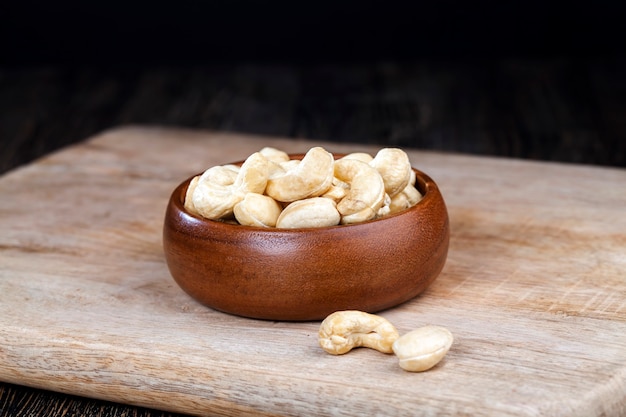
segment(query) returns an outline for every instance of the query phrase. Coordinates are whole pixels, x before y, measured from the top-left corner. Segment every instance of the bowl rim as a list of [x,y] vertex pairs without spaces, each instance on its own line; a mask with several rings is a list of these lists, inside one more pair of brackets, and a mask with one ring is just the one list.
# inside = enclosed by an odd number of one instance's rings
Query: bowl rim
[[[356,223],[319,227],[293,228],[284,228],[253,226],[237,224],[221,220],[216,220],[208,219],[190,212],[184,207],[184,201],[188,187],[193,178],[202,174],[202,172],[192,175],[177,185],[171,194],[169,203],[173,205],[175,209],[183,215],[188,217],[187,220],[199,225],[204,225],[213,229],[221,230],[246,231],[268,233],[292,233],[296,234],[306,232],[353,228],[372,223],[382,222],[399,216],[406,215],[414,211],[418,210],[428,202],[439,188],[433,179],[426,173],[412,166],[411,167],[416,176],[415,186],[422,195],[422,198],[413,206],[401,211],[378,218]],[[302,157],[306,154],[300,153],[288,154],[290,158],[295,158]],[[348,154],[332,153],[335,158],[340,158]],[[234,165],[241,165],[244,161],[226,163]]]

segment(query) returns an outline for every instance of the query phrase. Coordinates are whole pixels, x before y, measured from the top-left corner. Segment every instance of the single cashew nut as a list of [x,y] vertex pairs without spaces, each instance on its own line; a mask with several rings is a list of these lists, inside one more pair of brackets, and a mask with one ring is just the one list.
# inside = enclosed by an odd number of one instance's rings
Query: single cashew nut
[[370,154],[362,152],[355,152],[346,155],[341,159],[354,159],[359,160],[366,163],[370,163],[373,159],[373,158]]
[[274,175],[269,178],[265,192],[269,196],[278,201],[285,202],[290,202],[311,197],[317,197],[324,193],[331,185],[333,177],[333,167],[334,159],[333,155],[321,147],[312,147],[305,155],[301,161],[281,175]]
[[225,165],[223,166],[214,166],[204,171],[203,174],[196,176],[191,180],[186,192],[184,203],[185,209],[195,215],[201,215],[196,208],[193,202],[193,194],[199,182],[206,181],[221,185],[229,185],[235,182],[240,167],[233,165]]
[[192,214],[199,215],[199,214],[193,203],[193,199],[192,197],[201,176],[195,176],[190,182],[187,189],[185,196],[184,203],[184,208]]
[[338,355],[346,353],[356,347],[368,347],[384,353],[392,353],[392,345],[398,339],[399,335],[395,327],[383,317],[356,310],[348,310],[335,312],[326,317],[320,325],[318,339],[321,348],[331,354]]
[[396,213],[402,211],[411,207],[418,203],[423,197],[419,190],[415,187],[416,181],[416,175],[415,171],[411,168],[411,174],[410,178],[409,183],[402,191],[394,196],[391,200],[389,207],[389,214]]
[[301,162],[301,160],[295,159],[289,159],[291,160],[284,161],[279,163],[280,167],[285,171],[287,171],[294,170]]
[[342,216],[341,223],[346,224],[359,222],[369,220],[374,218],[384,202],[385,190],[383,179],[376,169],[365,163],[356,159],[343,159],[336,160],[334,166],[334,175],[339,180],[348,183],[350,187],[346,196],[338,203],[337,208]]
[[240,169],[241,168],[233,165],[222,165],[220,166],[215,166],[208,169],[199,177],[199,182],[209,182],[209,183],[227,186],[233,184],[236,180]]
[[391,200],[389,207],[389,214],[396,213],[402,211],[411,207],[418,203],[422,198],[421,194],[413,185],[409,184],[404,190],[394,196]]
[[269,174],[269,162],[264,156],[257,152],[248,157],[242,165],[240,169],[236,180],[234,184],[237,189],[244,194],[249,192],[263,194],[267,185]]
[[333,177],[332,183],[330,188],[322,195],[322,197],[329,198],[337,203],[346,196],[350,186],[346,183],[337,179],[336,177]]
[[369,164],[379,172],[383,179],[385,186],[385,190],[391,198],[403,190],[408,185],[411,178],[411,172],[412,170],[408,155],[402,150],[398,148],[385,148],[380,150]]
[[233,184],[225,184],[215,183],[210,181],[211,176],[209,175],[202,181],[199,180],[193,192],[192,197],[193,206],[200,215],[206,218],[214,220],[224,218],[233,214],[234,206],[242,200],[247,193],[251,192],[261,194],[264,192],[268,180],[269,172],[269,161],[263,156],[257,152],[248,157],[239,170]]
[[390,214],[391,210],[390,206],[392,201],[388,194],[385,193],[383,204],[379,210],[377,211],[376,218],[379,218],[384,217]]
[[393,351],[399,359],[399,364],[402,369],[412,372],[421,372],[430,369],[440,362],[449,350],[453,342],[453,335],[449,330],[443,327],[430,325],[412,331],[403,335],[394,342],[392,346]]
[[285,152],[275,148],[271,147],[263,147],[259,152],[269,160],[272,162],[277,163],[285,162],[290,160],[289,155]]
[[276,222],[276,228],[296,228],[325,227],[338,225],[340,221],[340,215],[336,208],[336,204],[332,199],[321,197],[312,197],[312,198],[296,201],[288,205],[280,214]]
[[247,193],[241,201],[234,206],[234,211],[235,219],[242,225],[262,227],[275,227],[278,218],[283,208],[272,198],[258,193]]

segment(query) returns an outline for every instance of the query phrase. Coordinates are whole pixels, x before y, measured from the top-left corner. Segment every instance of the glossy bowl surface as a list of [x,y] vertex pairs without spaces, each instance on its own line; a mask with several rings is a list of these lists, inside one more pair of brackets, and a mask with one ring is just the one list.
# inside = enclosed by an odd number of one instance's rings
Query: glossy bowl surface
[[178,185],[171,195],[166,211],[163,233],[164,252],[171,275],[180,287],[194,299],[207,306],[228,313],[251,318],[286,321],[321,320],[334,311],[354,309],[373,313],[396,306],[413,298],[425,290],[439,275],[446,261],[449,242],[449,220],[445,203],[437,185],[428,175],[416,170],[416,186],[424,196],[420,202],[406,211],[380,219],[352,225],[302,229],[269,229],[235,225],[201,218],[187,212],[183,206],[186,189],[193,176]]

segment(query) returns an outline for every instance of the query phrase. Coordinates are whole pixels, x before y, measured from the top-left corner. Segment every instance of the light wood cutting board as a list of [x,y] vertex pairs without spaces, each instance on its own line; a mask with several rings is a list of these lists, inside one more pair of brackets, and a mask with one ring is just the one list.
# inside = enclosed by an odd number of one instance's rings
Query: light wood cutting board
[[165,207],[171,191],[183,179],[210,166],[242,159],[266,145],[297,153],[318,144],[336,152],[377,151],[372,147],[232,134],[135,127],[114,129],[0,177],[0,380],[84,396],[199,415],[333,415],[626,416],[626,171],[617,169],[409,151],[413,166],[429,174],[439,185],[447,202],[451,223],[451,240],[448,261],[437,281],[421,297],[381,313],[403,333],[430,323],[450,328],[456,339],[444,361],[427,373],[409,373],[400,369],[394,356],[360,348],[342,356],[330,356],[317,345],[318,322],[289,323],[252,320],[219,313],[193,302],[171,279],[162,254],[161,229]]

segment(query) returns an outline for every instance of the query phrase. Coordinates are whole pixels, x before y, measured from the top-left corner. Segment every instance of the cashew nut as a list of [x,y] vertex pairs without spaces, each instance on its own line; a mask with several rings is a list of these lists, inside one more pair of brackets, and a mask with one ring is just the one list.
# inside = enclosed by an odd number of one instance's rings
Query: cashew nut
[[[240,224],[271,227],[279,210],[296,202],[322,196],[334,203],[312,201],[294,206],[284,214],[281,227],[319,227],[334,224],[338,212],[340,224],[351,224],[383,217],[411,207],[423,197],[414,186],[416,176],[404,151],[394,148],[382,148],[375,157],[363,152],[351,153],[336,161],[332,155],[321,147],[313,147],[304,156],[303,160],[291,159],[287,153],[271,147],[266,147],[251,155],[241,166],[225,165],[212,167],[190,181],[185,197],[184,206],[190,213],[214,220],[232,218],[233,214],[241,219]],[[314,213],[313,204],[319,205],[318,210],[307,223],[302,217],[303,213]],[[259,194],[250,197],[250,201],[242,202],[248,193]],[[326,221],[322,220],[321,215],[329,215]],[[234,208],[241,203],[236,214]]]
[[301,160],[293,159],[290,160],[282,162],[279,163],[280,167],[285,171],[295,170],[297,166],[301,163]]
[[320,197],[312,197],[312,198],[296,201],[288,205],[280,214],[276,222],[276,228],[298,228],[321,227],[334,226],[339,224],[340,220],[340,215],[336,208],[336,203],[331,199]]
[[373,159],[373,158],[370,154],[362,152],[355,152],[346,155],[341,159],[354,159],[359,160],[366,163],[370,163]]
[[199,215],[199,214],[193,203],[193,199],[192,197],[201,176],[195,176],[190,182],[187,189],[184,202],[184,208],[188,211],[195,215]]
[[414,170],[412,169],[411,168],[411,173],[410,177],[409,184],[415,186],[416,182],[416,174]]
[[333,165],[334,159],[333,155],[320,147],[312,147],[305,155],[301,162],[294,167],[289,168],[284,174],[273,176],[268,180],[265,193],[276,200],[283,202],[290,202],[307,198],[321,196],[331,185],[333,177]]
[[422,196],[421,194],[413,185],[409,184],[399,193],[394,196],[391,200],[389,207],[389,214],[396,213],[402,211],[411,207],[421,200]]
[[193,178],[190,183],[187,190],[184,203],[184,207],[193,214],[201,215],[194,205],[193,198],[193,194],[199,182],[207,182],[219,185],[226,186],[233,184],[237,177],[240,167],[228,164],[230,165],[216,166],[212,167],[203,172],[202,174]]
[[279,163],[289,161],[290,159],[289,155],[285,152],[272,147],[264,147],[258,152],[272,162],[279,164]]
[[231,184],[221,184],[218,182],[213,182],[206,178],[202,181],[199,180],[192,194],[192,202],[193,206],[198,213],[204,217],[210,219],[220,219],[228,216],[233,213],[234,206],[242,200],[247,193],[252,192],[262,194],[264,191],[267,183],[269,172],[269,163],[267,159],[257,152],[247,158],[241,167],[233,183]]
[[348,184],[344,182],[339,180],[335,177],[333,177],[332,184],[330,188],[322,195],[322,197],[329,198],[337,203],[346,196],[349,189],[350,188]]
[[378,218],[386,216],[390,214],[391,210],[390,206],[392,202],[392,200],[386,192],[384,196],[383,204],[376,214],[376,218]]
[[264,227],[275,227],[278,218],[282,210],[282,208],[275,200],[268,196],[256,193],[247,193],[241,201],[234,206],[234,211],[235,219],[242,225]]
[[374,218],[384,202],[385,190],[383,179],[376,169],[365,163],[356,159],[343,159],[336,160],[334,166],[334,174],[336,178],[349,184],[350,188],[346,196],[338,203],[337,208],[342,216],[341,223],[346,224],[354,223],[369,220]]
[[348,310],[335,312],[326,317],[320,326],[318,340],[322,349],[331,354],[338,355],[346,353],[356,347],[368,347],[384,353],[391,353],[393,343],[398,339],[399,335],[395,327],[383,317],[356,310]]
[[208,182],[224,186],[233,184],[236,181],[240,168],[236,166],[232,165],[222,165],[220,166],[215,166],[208,169],[201,174],[199,178],[199,182]]
[[385,186],[385,190],[391,198],[403,190],[408,185],[411,178],[411,174],[412,170],[408,156],[403,150],[396,148],[383,148],[378,152],[374,158],[369,164],[379,172],[383,179]]
[[412,372],[420,372],[428,370],[440,362],[449,350],[453,342],[453,335],[449,330],[443,327],[430,325],[412,331],[402,336],[395,341],[392,346],[393,351],[399,359],[399,364],[402,369]]

